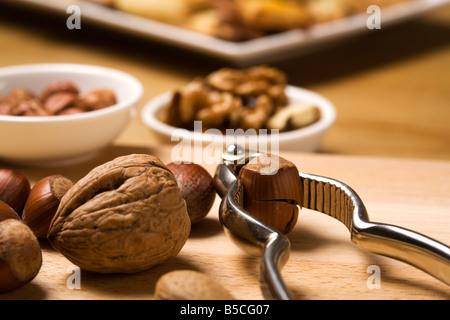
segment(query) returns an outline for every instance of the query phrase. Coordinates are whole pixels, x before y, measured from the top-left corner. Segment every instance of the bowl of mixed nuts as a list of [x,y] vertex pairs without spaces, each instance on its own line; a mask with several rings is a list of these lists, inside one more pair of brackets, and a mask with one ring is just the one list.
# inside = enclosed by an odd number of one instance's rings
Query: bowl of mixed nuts
[[141,115],[143,123],[164,143],[176,143],[183,147],[190,146],[216,147],[220,150],[230,144],[239,144],[257,150],[284,150],[313,152],[318,150],[324,136],[337,117],[334,105],[326,98],[309,90],[289,85],[284,72],[272,67],[263,65],[242,69],[222,68],[205,76],[196,78],[183,87],[162,94],[149,101],[143,108]]
[[0,160],[17,164],[45,166],[79,161],[89,157],[108,145],[117,137],[135,114],[135,108],[142,95],[143,89],[141,83],[134,77],[121,71],[104,67],[87,65],[50,63],[12,66],[0,68]]

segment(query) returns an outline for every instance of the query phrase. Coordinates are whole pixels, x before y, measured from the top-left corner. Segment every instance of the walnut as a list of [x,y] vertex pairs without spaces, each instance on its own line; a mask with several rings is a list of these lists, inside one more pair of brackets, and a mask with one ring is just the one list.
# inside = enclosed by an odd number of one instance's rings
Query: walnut
[[275,68],[263,65],[244,69],[223,68],[211,73],[204,78],[198,77],[185,86],[174,93],[171,100],[158,116],[162,121],[174,126],[193,130],[193,121],[202,121],[203,131],[212,128],[220,130],[224,133],[226,129],[261,129],[266,127],[266,123],[270,116],[280,108],[286,105],[288,101],[285,91],[286,77],[284,73]]
[[266,94],[262,94],[257,97],[254,106],[248,106],[242,110],[242,116],[239,123],[241,128],[244,130],[253,129],[257,130],[263,128],[269,117],[273,114],[275,107],[270,97]]
[[187,123],[191,122],[195,120],[195,115],[198,109],[202,109],[208,107],[208,93],[206,89],[205,91],[203,80],[201,79],[195,79],[192,81],[182,89],[180,93],[182,98],[179,102],[179,115],[180,119],[183,123]]
[[231,93],[227,92],[214,92],[209,92],[207,96],[208,106],[198,111],[196,115],[196,120],[202,121],[203,125],[209,128],[219,128],[223,127],[227,119],[232,117],[239,109],[241,105],[240,100],[235,98]]
[[206,83],[216,90],[233,92],[236,87],[242,80],[242,72],[238,70],[229,68],[223,68],[211,73],[206,77]]
[[60,205],[51,223],[47,237],[54,248],[61,252],[66,258],[84,270],[101,273],[135,273],[149,268],[177,255],[186,242],[190,232],[190,221],[185,202],[181,196],[179,187],[171,171],[156,157],[149,155],[134,154],[119,157],[95,168],[70,188],[61,200]]
[[284,86],[286,83],[286,77],[282,72],[274,68],[263,65],[241,70],[228,68],[223,68],[209,74],[206,78],[206,83],[216,90],[230,92],[236,95],[243,96],[256,96],[267,92],[273,85],[280,85]]
[[[270,66],[261,65],[244,69],[223,68],[213,72],[203,78],[198,77],[182,88],[176,91],[169,102],[157,116],[160,120],[170,125],[190,130],[194,129],[194,121],[202,121],[202,130],[218,129],[225,134],[226,129],[245,130],[276,129],[287,131],[299,128],[298,116],[286,116],[285,109],[291,104],[286,93],[287,79],[283,72]],[[274,120],[269,120],[282,111]],[[281,122],[283,122],[283,127],[279,128]],[[289,113],[294,112],[289,109]],[[295,118],[295,122],[290,121]],[[269,121],[273,122],[270,126]]]

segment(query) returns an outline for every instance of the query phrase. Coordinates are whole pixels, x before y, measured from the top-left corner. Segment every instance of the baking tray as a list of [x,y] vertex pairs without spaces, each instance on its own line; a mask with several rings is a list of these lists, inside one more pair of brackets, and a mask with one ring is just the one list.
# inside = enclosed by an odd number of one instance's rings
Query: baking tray
[[[326,47],[331,43],[351,37],[355,35],[378,31],[368,29],[367,23],[370,13],[361,13],[341,19],[329,22],[317,24],[305,30],[298,29],[267,36],[257,39],[240,42],[231,42],[168,24],[129,14],[93,3],[83,1],[63,0],[7,0],[12,4],[25,5],[37,8],[50,10],[69,16],[66,9],[71,5],[78,5],[81,10],[81,21],[86,20],[108,27],[112,31],[123,31],[144,37],[151,41],[159,41],[167,44],[228,61],[235,64],[266,63],[291,56],[299,55]],[[381,9],[381,29],[396,23],[412,18],[450,2],[450,0],[414,0],[393,5]]]

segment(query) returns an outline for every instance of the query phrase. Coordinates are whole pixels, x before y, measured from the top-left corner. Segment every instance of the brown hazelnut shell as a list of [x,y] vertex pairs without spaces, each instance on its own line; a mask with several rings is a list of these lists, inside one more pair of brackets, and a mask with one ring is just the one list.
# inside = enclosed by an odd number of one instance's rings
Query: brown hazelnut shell
[[0,222],[0,292],[6,292],[14,290],[25,285],[35,278],[40,270],[42,263],[42,253],[38,239],[36,237],[29,227],[25,225],[22,221],[15,219],[9,219]]
[[42,90],[40,97],[41,101],[45,103],[49,97],[56,93],[66,92],[67,93],[71,93],[75,95],[79,95],[79,90],[77,86],[73,83],[69,81],[65,80],[59,80],[51,82]]
[[206,169],[199,165],[194,163],[170,163],[166,165],[173,173],[181,190],[181,195],[186,202],[188,212],[192,225],[203,219],[210,211],[214,203],[216,197],[216,193],[212,176],[209,173]]
[[0,201],[0,222],[9,219],[15,219],[20,220],[20,216],[6,203],[2,201]]
[[251,160],[251,161],[242,167],[239,173],[239,179],[243,189],[244,209],[257,218],[284,233],[290,232],[295,225],[298,218],[299,208],[302,202],[303,196],[303,189],[302,182],[297,167],[291,162],[275,155],[265,154]]
[[61,199],[74,183],[71,180],[61,175],[52,175],[43,178],[36,183],[31,190],[23,211],[22,218],[24,223],[28,225],[38,238],[46,238],[51,221],[57,210]]
[[92,110],[97,110],[111,106],[117,103],[117,99],[115,94],[112,90],[108,89],[99,88],[88,92],[81,99],[81,103],[85,109],[89,111]]
[[3,201],[13,208],[20,217],[22,215],[22,211],[28,197],[29,193],[31,189],[29,180],[22,174],[9,169],[0,169],[0,200]]

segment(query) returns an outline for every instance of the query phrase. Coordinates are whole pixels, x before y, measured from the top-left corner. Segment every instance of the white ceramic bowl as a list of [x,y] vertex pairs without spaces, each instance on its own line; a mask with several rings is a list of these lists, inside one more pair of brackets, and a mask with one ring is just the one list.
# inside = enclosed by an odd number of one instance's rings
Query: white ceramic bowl
[[135,78],[124,72],[104,67],[74,64],[35,64],[31,65],[23,65],[0,68],[0,95],[5,95],[13,89],[23,87],[39,94],[47,84],[55,80],[68,80],[77,85],[81,93],[97,88],[109,88],[115,92],[118,103],[112,106],[99,110],[79,114],[59,116],[32,117],[0,115],[0,159],[11,163],[38,166],[59,165],[79,161],[91,156],[101,149],[109,145],[113,140],[124,128],[130,119],[135,116],[136,112],[135,108],[142,95],[143,89],[141,83]]
[[193,147],[201,145],[204,147],[213,146],[211,149],[220,148],[221,150],[228,145],[237,143],[250,149],[261,151],[270,151],[285,150],[292,151],[313,152],[319,149],[324,136],[329,128],[334,123],[336,116],[336,110],[334,106],[330,101],[314,92],[299,87],[287,86],[286,91],[291,104],[305,102],[310,102],[318,107],[321,113],[321,117],[319,121],[306,127],[292,131],[280,133],[277,135],[266,134],[262,135],[225,135],[207,132],[203,133],[197,130],[189,131],[171,126],[158,120],[156,116],[158,112],[170,99],[172,92],[167,92],[162,94],[149,101],[143,108],[141,118],[143,122],[158,138],[161,142],[168,143],[183,144],[178,151],[186,150],[185,147],[189,145]]

